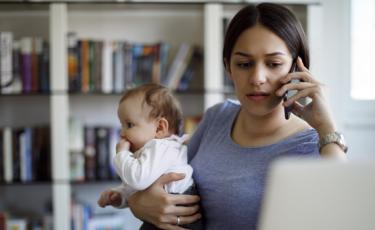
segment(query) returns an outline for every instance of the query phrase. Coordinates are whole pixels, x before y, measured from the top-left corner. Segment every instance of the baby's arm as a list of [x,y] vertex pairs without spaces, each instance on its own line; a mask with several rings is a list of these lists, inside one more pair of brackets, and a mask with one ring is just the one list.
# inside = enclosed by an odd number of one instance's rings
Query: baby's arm
[[167,169],[171,167],[171,166],[178,156],[178,148],[170,147],[166,142],[153,140],[145,146],[142,152],[138,158],[135,158],[131,152],[125,150],[117,153],[114,159],[114,165],[116,170],[118,174],[124,182],[133,188],[137,190],[143,190],[150,186],[155,180],[165,173]]

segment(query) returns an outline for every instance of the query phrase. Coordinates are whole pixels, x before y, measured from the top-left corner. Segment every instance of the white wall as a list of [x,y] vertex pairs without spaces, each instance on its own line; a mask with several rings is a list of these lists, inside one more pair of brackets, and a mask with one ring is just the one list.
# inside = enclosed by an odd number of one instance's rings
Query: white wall
[[322,68],[321,73],[323,78],[322,81],[329,87],[329,101],[331,105],[334,116],[336,118],[339,129],[344,132],[346,138],[349,146],[349,153],[348,157],[351,159],[357,158],[368,157],[375,158],[375,117],[369,112],[373,109],[360,110],[359,105],[350,99],[350,6],[350,0],[322,0],[323,11],[322,50],[323,55],[319,56],[325,60],[321,61]]

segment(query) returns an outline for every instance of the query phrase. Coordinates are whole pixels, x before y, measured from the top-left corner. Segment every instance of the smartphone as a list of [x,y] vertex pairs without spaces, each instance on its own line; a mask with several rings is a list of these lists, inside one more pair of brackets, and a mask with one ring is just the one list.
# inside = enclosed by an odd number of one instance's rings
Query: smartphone
[[[283,97],[283,101],[285,102],[286,101],[291,97],[297,93],[297,90],[289,90],[287,91],[286,91]],[[284,111],[285,119],[289,120],[291,112],[293,108],[293,105],[289,105],[291,106],[284,107]],[[289,72],[290,73],[295,72],[297,69],[296,58],[293,62],[293,63]],[[298,82],[298,80],[293,80],[291,81],[287,82],[289,83],[294,82]]]

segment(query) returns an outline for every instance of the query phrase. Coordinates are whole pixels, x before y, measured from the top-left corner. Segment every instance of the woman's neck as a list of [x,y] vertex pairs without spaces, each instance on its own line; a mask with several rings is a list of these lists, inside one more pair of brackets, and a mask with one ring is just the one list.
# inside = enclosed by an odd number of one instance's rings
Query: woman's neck
[[240,145],[245,147],[248,146],[263,146],[271,144],[281,140],[303,129],[299,124],[301,124],[295,119],[299,119],[291,115],[290,121],[284,118],[284,112],[282,106],[271,113],[266,115],[260,116],[255,116],[248,113],[242,108],[237,117],[232,130],[232,137],[235,142]]

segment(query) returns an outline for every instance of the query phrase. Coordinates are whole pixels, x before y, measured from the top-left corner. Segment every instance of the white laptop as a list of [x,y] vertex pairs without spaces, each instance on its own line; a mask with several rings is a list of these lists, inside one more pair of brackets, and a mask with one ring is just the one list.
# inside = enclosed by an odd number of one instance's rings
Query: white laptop
[[284,159],[276,162],[272,165],[267,182],[265,194],[261,211],[259,230],[375,230],[375,161],[350,161],[346,163],[340,163],[327,160],[316,160],[308,159],[290,160]]

